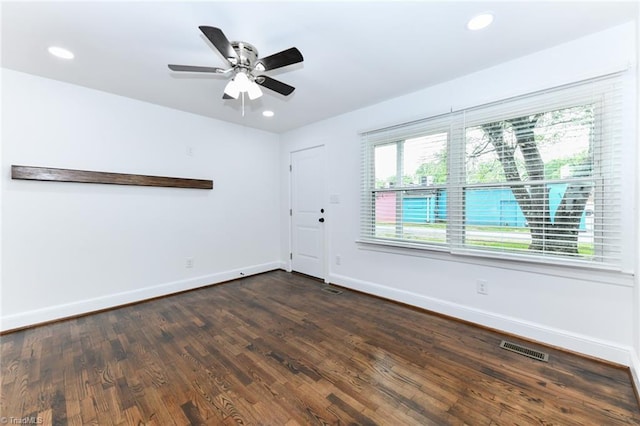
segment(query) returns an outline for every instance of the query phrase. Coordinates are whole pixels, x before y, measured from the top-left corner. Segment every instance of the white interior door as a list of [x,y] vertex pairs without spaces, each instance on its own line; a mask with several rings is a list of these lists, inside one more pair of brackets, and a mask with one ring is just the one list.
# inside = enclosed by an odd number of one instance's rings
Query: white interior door
[[320,146],[291,153],[291,203],[292,243],[291,264],[292,270],[323,279],[325,278],[324,234],[325,212],[323,204],[325,183],[324,178],[324,147]]

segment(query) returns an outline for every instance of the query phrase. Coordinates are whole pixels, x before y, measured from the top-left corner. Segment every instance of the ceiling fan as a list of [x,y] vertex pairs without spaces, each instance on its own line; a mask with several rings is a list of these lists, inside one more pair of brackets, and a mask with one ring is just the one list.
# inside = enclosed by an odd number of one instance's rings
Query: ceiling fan
[[224,91],[223,99],[236,99],[242,94],[244,100],[244,92],[252,100],[262,96],[261,86],[286,96],[291,94],[296,88],[261,73],[304,61],[303,56],[297,48],[293,47],[263,58],[258,58],[258,51],[254,46],[246,42],[238,41],[229,41],[222,31],[218,28],[207,26],[198,27],[229,63],[231,67],[227,69],[212,67],[168,64],[169,70],[181,72],[195,72],[232,75],[231,79],[227,84]]

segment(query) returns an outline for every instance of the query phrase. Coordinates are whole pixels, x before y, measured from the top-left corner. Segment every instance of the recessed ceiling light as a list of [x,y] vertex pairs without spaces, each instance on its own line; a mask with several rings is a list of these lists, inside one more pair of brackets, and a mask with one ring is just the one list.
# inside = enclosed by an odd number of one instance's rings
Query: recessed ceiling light
[[66,49],[56,46],[52,46],[48,48],[49,53],[50,53],[55,56],[64,59],[72,59],[74,58],[74,54],[70,51]]
[[469,20],[466,27],[470,30],[478,30],[483,29],[489,26],[493,21],[494,17],[492,13],[487,12],[477,15]]
[[263,111],[262,115],[265,117],[272,117],[274,116],[274,112],[270,110],[267,110]]

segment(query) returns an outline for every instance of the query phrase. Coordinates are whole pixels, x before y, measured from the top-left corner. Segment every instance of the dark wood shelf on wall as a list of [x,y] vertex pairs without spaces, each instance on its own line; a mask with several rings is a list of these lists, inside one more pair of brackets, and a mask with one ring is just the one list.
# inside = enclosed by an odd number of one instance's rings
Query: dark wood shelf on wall
[[211,180],[155,176],[79,170],[42,167],[12,165],[11,172],[12,179],[44,181],[71,182],[83,183],[106,184],[184,188],[207,189],[213,189],[213,181]]

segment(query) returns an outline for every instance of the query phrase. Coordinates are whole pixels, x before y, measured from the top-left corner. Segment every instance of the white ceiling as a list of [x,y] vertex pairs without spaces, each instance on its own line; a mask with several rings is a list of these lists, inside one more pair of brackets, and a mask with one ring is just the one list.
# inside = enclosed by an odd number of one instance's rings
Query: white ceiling
[[[178,2],[49,2],[3,2],[1,14],[1,63],[3,67],[100,90],[148,102],[273,132],[282,132],[407,93],[632,20],[637,16],[638,1],[534,2],[380,1]],[[167,67],[168,63],[220,67],[226,67],[224,60],[198,29],[201,24],[221,28],[228,39],[250,42],[265,56],[295,46],[302,52],[305,62],[266,73],[297,88],[288,98],[267,90],[262,98],[247,102],[244,118],[238,100],[221,100],[226,80],[222,76],[172,73]],[[482,11],[494,11],[495,23],[485,31],[473,32],[466,29],[467,19]],[[51,45],[63,46],[75,52],[75,59],[67,61],[48,55],[47,48]],[[260,114],[265,109],[274,110],[275,117],[267,119]]]

